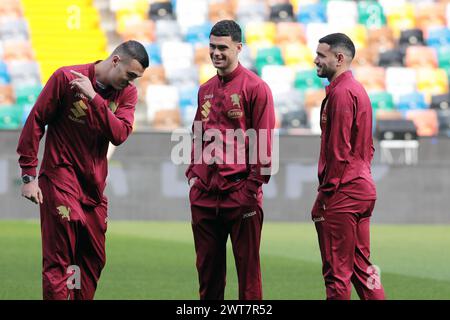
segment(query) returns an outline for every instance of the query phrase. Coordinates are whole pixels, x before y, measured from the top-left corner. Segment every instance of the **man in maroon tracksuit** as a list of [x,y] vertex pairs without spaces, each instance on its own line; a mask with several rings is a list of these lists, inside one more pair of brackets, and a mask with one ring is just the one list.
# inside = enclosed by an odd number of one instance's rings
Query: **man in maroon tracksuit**
[[[272,94],[267,84],[252,72],[240,65],[238,55],[242,48],[241,37],[241,30],[238,24],[230,20],[224,20],[217,23],[212,29],[210,35],[210,56],[213,64],[217,70],[217,75],[200,87],[198,95],[198,108],[193,126],[194,136],[191,163],[186,173],[191,188],[189,197],[191,205],[193,233],[197,258],[196,264],[200,283],[200,299],[223,299],[226,279],[226,241],[230,234],[237,269],[239,286],[239,299],[262,299],[262,289],[259,251],[263,217],[261,184],[269,182],[271,163],[271,137],[275,120]],[[230,135],[236,134],[236,139]]]
[[323,264],[323,274],[325,281],[327,299],[350,299],[352,282],[361,299],[384,299],[384,292],[377,269],[369,260],[370,252],[369,225],[376,198],[376,189],[371,174],[371,164],[374,150],[372,138],[372,112],[371,103],[365,90],[354,78],[350,70],[350,65],[355,53],[354,43],[345,34],[335,33],[326,36],[319,40],[315,61],[318,77],[327,77],[330,83],[326,90],[326,95],[321,108],[321,148],[318,169],[319,184],[318,195],[312,210],[312,217],[316,227]]
[[[40,206],[43,261],[43,299],[93,299],[98,280],[105,263],[105,234],[107,226],[107,198],[103,195],[107,173],[107,158],[108,144],[118,145],[124,142],[132,131],[137,94],[136,88],[131,82],[142,75],[149,62],[145,49],[138,41],[128,41],[118,46],[106,60],[89,64],[63,67],[55,71],[46,84],[29,115],[20,137],[17,150],[23,179],[22,195]],[[45,125],[47,129],[44,154],[39,174],[39,179],[36,178],[37,159],[39,143],[45,131]]]

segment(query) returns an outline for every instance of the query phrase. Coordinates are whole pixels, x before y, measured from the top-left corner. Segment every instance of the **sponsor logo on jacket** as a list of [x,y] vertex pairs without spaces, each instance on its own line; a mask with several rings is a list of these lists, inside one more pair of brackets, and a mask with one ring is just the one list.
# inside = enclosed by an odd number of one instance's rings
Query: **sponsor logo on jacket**
[[69,110],[73,113],[68,116],[72,121],[83,124],[85,123],[85,120],[79,119],[86,116],[86,111],[88,108],[82,99],[77,101],[73,103],[73,108],[72,108]]
[[208,99],[201,107],[202,122],[203,121],[207,121],[208,119],[209,114],[211,109],[211,103]]
[[241,102],[240,104],[241,97],[239,94],[235,93],[230,96],[230,99],[232,103],[234,108],[232,109],[227,112],[227,116],[231,119],[235,119],[239,118],[243,116],[243,112],[241,106]]

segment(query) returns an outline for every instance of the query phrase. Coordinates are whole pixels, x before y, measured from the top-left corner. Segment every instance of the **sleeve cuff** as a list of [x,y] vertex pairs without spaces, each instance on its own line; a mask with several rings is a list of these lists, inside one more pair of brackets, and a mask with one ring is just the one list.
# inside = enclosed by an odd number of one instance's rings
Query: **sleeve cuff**
[[22,168],[22,176],[24,175],[28,175],[36,177],[37,176],[36,173],[36,168]]

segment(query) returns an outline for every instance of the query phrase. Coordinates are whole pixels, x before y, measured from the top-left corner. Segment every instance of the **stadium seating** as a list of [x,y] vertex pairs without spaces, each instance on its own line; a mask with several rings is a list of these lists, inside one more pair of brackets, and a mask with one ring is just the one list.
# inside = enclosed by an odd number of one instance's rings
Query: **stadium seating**
[[[166,129],[176,126],[188,126],[195,109],[194,91],[216,73],[209,56],[209,33],[212,25],[222,19],[236,19],[242,28],[244,43],[240,58],[242,64],[257,73],[269,84],[274,94],[277,120],[281,128],[308,128],[312,134],[321,131],[316,117],[325,94],[324,87],[327,82],[317,76],[314,64],[318,39],[329,33],[345,32],[352,38],[357,49],[352,68],[355,77],[363,84],[372,100],[375,117],[414,117],[414,112],[433,110],[439,129],[419,130],[419,134],[443,134],[439,128],[445,128],[447,118],[450,70],[450,6],[448,1],[332,0],[285,0],[281,1],[257,0],[188,0],[109,0],[109,12],[115,16],[115,30],[122,40],[136,39],[144,44],[150,57],[150,67],[136,83],[139,91],[139,97],[147,112],[147,122],[140,125]],[[102,18],[94,0],[63,0],[59,1],[3,0],[0,4],[0,86],[11,94],[3,94],[2,112],[13,112],[12,117],[4,117],[3,126],[9,128],[21,123],[49,76],[60,66],[93,61],[104,58],[112,45],[100,25]],[[285,107],[297,103],[298,109]],[[162,91],[155,94],[160,85]]]
[[11,82],[9,81],[11,81],[9,72],[8,72],[6,63],[2,61],[0,61],[0,85],[6,84]]
[[392,29],[385,26],[375,29],[368,29],[368,36],[367,43],[368,41],[368,46],[381,53],[395,48],[396,43]]
[[417,77],[416,70],[411,68],[397,67],[388,67],[386,70],[386,90],[394,97],[394,101],[397,102],[400,95],[405,94],[416,91]]
[[295,22],[280,22],[276,24],[276,33],[275,40],[276,44],[281,46],[287,44],[295,42],[299,42],[306,45],[306,40],[304,27],[300,24]]
[[386,90],[386,84],[385,80],[386,76],[385,73],[385,69],[381,67],[367,65],[360,67],[354,68],[353,72],[355,77],[364,87],[368,92],[381,91]]
[[212,25],[208,22],[201,25],[190,26],[187,30],[185,36],[185,41],[194,45],[194,46],[199,45],[209,45],[209,34],[212,27]]
[[261,74],[263,67],[267,65],[284,65],[281,50],[279,47],[274,46],[272,47],[262,48],[257,51],[256,59],[255,63],[256,69],[257,69],[259,74]]
[[185,33],[188,29],[190,27],[198,25],[203,25],[208,22],[208,0],[192,0],[188,1],[177,1],[176,6],[176,13],[177,21],[180,26],[182,33]]
[[297,21],[303,24],[318,23],[324,23],[327,21],[325,4],[322,1],[317,3],[307,4],[299,6],[297,17]]
[[279,46],[282,50],[282,56],[284,63],[288,66],[300,68],[311,68],[314,66],[313,59],[314,61],[314,56],[306,45],[299,42],[290,42],[292,43],[287,43],[283,45]]
[[358,13],[358,23],[365,26],[368,29],[377,29],[382,27],[386,25],[386,17],[384,13],[383,7],[378,2],[374,1],[358,1],[357,5]]
[[450,44],[450,30],[445,27],[432,27],[427,30],[426,42],[428,46],[433,47],[437,49],[442,46],[446,46]]
[[0,103],[0,129],[9,129],[14,130],[12,129],[17,129],[20,127],[22,118],[22,109],[15,105],[1,105]]
[[356,68],[358,67],[373,66],[378,64],[378,50],[372,47],[373,46],[367,46],[369,47],[362,48],[356,51],[356,53],[355,57],[353,61],[353,67]]
[[[392,6],[389,9],[386,15],[387,21],[387,25],[391,28],[393,32],[395,37],[398,38],[403,30],[414,28],[415,24],[415,9],[413,3],[403,3],[397,4],[396,1],[390,1]],[[388,1],[383,2],[383,8],[385,3],[387,4]]]
[[239,23],[244,26],[251,22],[264,22],[267,15],[267,8],[263,2],[255,2],[239,1],[237,8],[236,14],[236,18]]
[[216,23],[217,21],[224,20],[235,19],[235,15],[233,9],[233,5],[229,2],[231,1],[224,1],[220,2],[210,2],[209,5],[209,21],[212,23]]
[[271,22],[251,22],[246,25],[245,32],[245,37],[246,43],[250,46],[256,43],[263,43],[269,46],[275,44],[276,31],[276,27],[275,23]]
[[423,68],[421,67],[438,68],[438,62],[436,52],[434,48],[425,46],[408,46],[406,49],[406,53],[404,62],[406,67],[413,68]]
[[446,7],[446,3],[437,3],[432,2],[420,4],[416,6],[415,15],[416,26],[422,30],[425,30],[431,27],[443,27],[447,25],[446,18],[446,13],[445,11]]
[[430,108],[433,109],[447,111],[445,110],[450,110],[450,96],[447,92],[446,94],[438,95],[433,95],[431,101]]
[[7,84],[5,85],[0,85],[0,105],[9,105],[14,103],[14,93],[12,85]]
[[323,88],[324,86],[321,79],[318,77],[315,69],[302,69],[296,73],[294,83],[294,87],[300,91],[314,90]]
[[[150,123],[154,122],[158,114],[164,114],[164,112],[160,113],[160,111],[169,110],[178,110],[179,96],[177,88],[175,86],[167,85],[155,85],[151,84],[147,87],[146,96],[146,102],[149,107],[147,110],[147,119]],[[176,122],[169,119],[168,120],[169,123]],[[168,115],[174,115],[174,113],[168,113]]]
[[376,112],[379,110],[393,110],[394,108],[394,102],[392,94],[388,92],[382,91],[378,91],[380,92],[375,92],[369,93],[369,97],[371,101],[372,105],[373,111]]
[[148,14],[149,18],[155,21],[164,19],[165,20],[171,20],[175,19],[174,13],[173,10],[172,3],[170,2],[160,1],[162,2],[154,2],[150,4],[150,6]]
[[450,110],[441,110],[437,111],[437,112],[439,128],[439,135],[445,137],[450,137]]
[[192,124],[192,122],[195,116],[197,108],[197,102],[198,86],[194,86],[190,87],[181,87],[179,91],[179,100],[180,112],[182,121],[182,125],[189,128]]
[[439,131],[439,125],[436,111],[431,109],[426,110],[411,110],[406,113],[406,119],[413,121],[417,129],[418,136],[434,136],[438,135]]
[[29,0],[22,0],[24,15],[30,28],[30,36],[39,66],[43,83],[45,83],[52,73],[60,66],[92,62],[103,58],[108,55],[106,37],[100,26],[100,17],[97,9],[93,7],[92,0],[62,0],[57,2],[50,0],[37,1]]
[[292,90],[292,85],[294,78],[294,73],[292,69],[286,66],[280,65],[265,65],[262,69],[261,73],[261,77],[269,86],[272,90],[273,95],[279,94],[286,95],[288,91]]
[[271,6],[270,9],[269,19],[274,22],[284,22],[295,21],[294,14],[294,12],[292,4],[288,3],[279,3]]
[[425,94],[429,97],[430,99],[431,95],[442,94],[448,92],[448,79],[447,75],[445,71],[441,69],[427,68],[421,68],[417,70],[417,89]]
[[402,111],[418,109],[426,109],[427,105],[425,101],[425,97],[422,93],[418,92],[415,92],[407,94],[399,96],[399,101],[397,105],[397,109]]
[[334,27],[339,27],[337,28],[346,27],[353,27],[357,24],[358,16],[357,3],[354,1],[348,1],[335,0],[327,2],[327,23]]
[[168,41],[181,41],[182,39],[182,35],[180,27],[178,23],[174,20],[160,20],[156,21],[156,41],[161,44],[162,43]]

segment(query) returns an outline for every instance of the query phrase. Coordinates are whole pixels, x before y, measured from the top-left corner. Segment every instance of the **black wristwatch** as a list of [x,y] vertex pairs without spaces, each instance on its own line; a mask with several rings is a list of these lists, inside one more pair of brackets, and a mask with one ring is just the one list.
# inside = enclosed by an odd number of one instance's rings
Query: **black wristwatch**
[[27,184],[34,180],[35,180],[35,176],[33,176],[25,174],[25,175],[22,176],[22,182],[25,184]]

